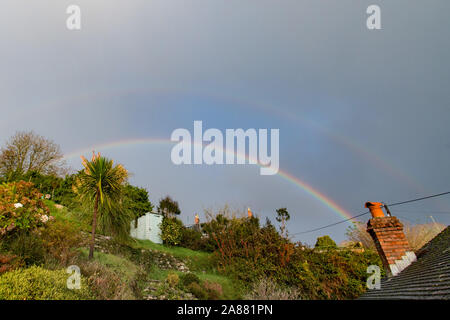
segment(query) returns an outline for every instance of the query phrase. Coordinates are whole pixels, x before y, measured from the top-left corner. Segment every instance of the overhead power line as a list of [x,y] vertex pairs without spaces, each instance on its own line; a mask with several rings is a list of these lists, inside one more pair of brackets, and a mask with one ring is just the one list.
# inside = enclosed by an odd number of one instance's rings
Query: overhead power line
[[[337,225],[357,218],[365,215],[371,212],[367,211],[362,213],[340,221],[320,227],[313,229],[295,233],[291,234],[294,235],[303,234],[317,231]],[[390,207],[401,205],[418,201],[420,201],[445,195],[450,194],[450,191],[424,197],[403,201],[390,204],[385,204]]]
[[416,213],[433,214],[440,214],[449,215],[450,213],[450,211],[439,211],[421,210],[395,210],[396,212],[405,213]]
[[301,234],[308,233],[316,231],[327,228],[333,226],[349,221],[367,214],[371,212],[369,211],[362,213],[344,220],[339,221],[325,226],[309,230],[292,234],[292,235],[296,235]]
[[414,199],[400,202],[395,203],[391,204],[388,204],[389,207],[400,205],[401,205],[414,202],[428,199],[445,195],[450,194],[450,190],[449,192],[446,192],[437,194],[424,197]]

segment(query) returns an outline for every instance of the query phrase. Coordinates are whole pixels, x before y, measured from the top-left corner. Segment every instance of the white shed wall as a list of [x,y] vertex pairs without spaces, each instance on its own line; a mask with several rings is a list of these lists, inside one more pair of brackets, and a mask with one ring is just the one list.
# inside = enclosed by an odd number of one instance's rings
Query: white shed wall
[[160,225],[162,222],[162,215],[155,214],[151,213],[147,213],[147,214],[139,218],[138,221],[137,228],[135,228],[135,220],[132,221],[130,227],[130,233],[131,237],[142,240],[149,240],[155,243],[162,244],[162,240],[160,236]]

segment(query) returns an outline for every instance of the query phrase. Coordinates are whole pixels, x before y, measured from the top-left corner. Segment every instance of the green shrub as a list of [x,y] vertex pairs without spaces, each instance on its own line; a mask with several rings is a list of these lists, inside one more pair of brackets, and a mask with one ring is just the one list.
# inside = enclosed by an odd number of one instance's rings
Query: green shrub
[[40,237],[47,254],[49,257],[54,259],[64,266],[73,258],[77,255],[75,248],[83,246],[83,240],[81,234],[80,229],[68,221],[56,220],[48,222],[46,226],[40,230]]
[[315,245],[315,248],[322,249],[336,249],[337,247],[336,243],[332,240],[330,236],[326,235],[318,238]]
[[200,278],[196,275],[193,273],[187,273],[180,276],[180,284],[186,288],[191,284],[194,283],[200,284],[201,282]]
[[4,273],[0,275],[0,300],[83,300],[90,299],[89,290],[85,280],[81,278],[81,289],[74,289],[72,290],[67,288],[67,281],[70,275],[64,270],[51,271],[35,266],[29,268],[16,270]]
[[129,210],[133,212],[133,218],[138,218],[144,215],[148,212],[152,212],[154,206],[149,200],[149,196],[148,191],[144,188],[138,187],[128,184],[124,188],[124,201],[125,205]]
[[27,266],[34,265],[39,265],[46,263],[54,265],[65,266],[77,255],[75,248],[82,246],[83,243],[80,230],[68,222],[54,219],[48,221],[45,226],[36,229],[31,231],[20,231],[6,237],[1,243],[2,250],[10,252],[18,256],[24,261]]
[[37,189],[42,193],[51,195],[51,200],[56,203],[72,207],[76,202],[78,206],[78,200],[72,188],[74,182],[77,174],[66,175],[64,179],[51,174],[49,175],[44,174],[34,171],[29,171],[21,177],[22,180],[32,182]]
[[197,283],[196,282],[192,282],[187,288],[188,288],[189,292],[191,292],[194,296],[200,300],[206,300],[208,299],[208,295],[207,291],[203,288]]
[[46,254],[42,239],[39,236],[37,232],[19,232],[21,233],[16,233],[4,240],[1,244],[4,250],[8,251],[20,257],[24,262],[27,266],[36,265],[40,265],[44,263]]
[[170,287],[174,287],[178,285],[179,281],[179,277],[178,274],[174,273],[169,273],[166,280]]
[[203,250],[202,233],[196,230],[183,227],[182,230],[181,235],[180,246],[191,249],[192,250]]
[[289,269],[289,273],[295,272],[297,277],[293,281],[289,281],[289,285],[299,286],[302,297],[306,299],[354,299],[361,295],[365,290],[365,286],[368,274],[366,273],[368,265],[378,265],[383,270],[380,258],[377,253],[369,250],[360,253],[349,250],[328,250],[319,252],[316,250],[307,249],[303,251],[296,251]]
[[172,246],[175,246],[180,244],[181,239],[182,235],[182,231],[181,231],[183,227],[182,222],[178,219],[174,218],[164,217],[162,222],[161,225],[161,238],[165,244]]
[[252,285],[262,278],[267,277],[271,279],[278,288],[295,288],[300,298],[311,299],[353,299],[364,293],[367,276],[366,270],[368,266],[373,264],[381,266],[381,261],[377,254],[370,251],[358,252],[338,248],[332,239],[326,236],[318,239],[317,248],[321,250],[308,248],[300,243],[292,243],[289,239],[283,238],[269,220],[262,228],[257,218],[239,218],[217,215],[214,219],[202,225],[202,230],[206,233],[208,241],[215,241],[214,256],[218,265],[218,270],[240,281],[245,289],[250,289]]

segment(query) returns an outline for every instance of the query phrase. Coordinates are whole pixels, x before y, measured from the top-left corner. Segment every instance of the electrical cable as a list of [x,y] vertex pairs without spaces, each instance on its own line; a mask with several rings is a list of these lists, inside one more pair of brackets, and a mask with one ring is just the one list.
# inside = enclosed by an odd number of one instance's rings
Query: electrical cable
[[[295,233],[294,233],[290,235],[295,235],[308,233],[317,231],[330,227],[349,221],[367,214],[371,212],[369,211],[368,211],[340,221],[334,223],[313,229]],[[449,192],[445,192],[428,196],[399,202],[394,203],[386,205],[390,207],[401,205],[418,201],[420,201],[445,195],[450,194],[450,190]]]

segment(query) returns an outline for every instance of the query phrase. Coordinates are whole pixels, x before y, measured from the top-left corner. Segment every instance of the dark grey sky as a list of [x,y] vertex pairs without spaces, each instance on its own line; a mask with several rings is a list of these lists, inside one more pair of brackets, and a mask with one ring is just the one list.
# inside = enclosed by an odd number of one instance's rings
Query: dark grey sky
[[[68,154],[118,140],[155,137],[168,138],[174,129],[182,127],[192,130],[193,120],[202,120],[207,128],[280,128],[280,165],[282,169],[318,190],[352,214],[362,212],[366,200],[392,202],[450,190],[449,178],[450,136],[450,36],[450,1],[438,1],[312,1],[240,1],[234,0],[184,1],[102,1],[46,1],[4,0],[0,12],[0,109],[0,140],[1,144],[17,130],[33,130],[57,141]],[[240,210],[249,206],[260,215],[274,217],[276,207],[287,207],[293,216],[288,228],[293,233],[334,222],[342,218],[299,186],[279,176],[259,176],[258,168],[251,166],[207,167],[176,167],[170,162],[170,145],[141,144],[98,149],[122,163],[133,173],[132,182],[149,189],[153,202],[168,193],[180,202],[184,221],[192,223],[194,214],[207,207],[220,207],[226,203]],[[450,199],[442,198],[400,208],[399,216],[414,222],[430,221],[429,215],[446,224],[450,221]],[[75,2],[82,9],[82,30],[74,32],[65,28],[66,7]],[[343,240],[348,223],[319,232],[296,236],[297,240],[313,243],[317,236],[329,234],[337,241]],[[365,27],[366,9],[371,3],[381,6],[382,30],[370,31]],[[75,156],[68,161],[76,169],[81,165]]]

